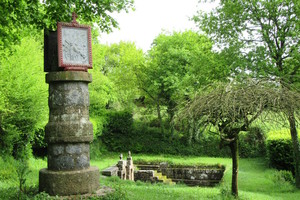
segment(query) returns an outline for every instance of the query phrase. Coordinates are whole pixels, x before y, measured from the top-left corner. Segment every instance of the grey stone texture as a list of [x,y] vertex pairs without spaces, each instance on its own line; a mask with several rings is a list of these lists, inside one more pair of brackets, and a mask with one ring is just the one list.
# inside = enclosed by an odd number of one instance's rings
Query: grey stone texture
[[161,173],[165,176],[170,179],[174,182],[182,182],[190,186],[214,186],[220,182],[223,176],[225,170],[224,166],[217,167],[203,166],[200,167],[196,166],[176,166],[168,165],[170,164],[164,162],[156,165],[154,164],[137,165],[137,167],[141,170],[156,170]]
[[89,101],[88,84],[91,80],[91,78],[87,72],[75,72],[51,72],[46,75],[46,79],[49,84],[49,97],[48,101],[50,112],[49,117],[49,121],[45,128],[46,134],[46,139],[49,143],[72,142],[89,142],[93,140],[93,128],[92,124],[89,120]]
[[112,166],[110,167],[105,169],[101,171],[101,174],[105,176],[110,176],[108,177],[113,176],[118,176],[118,172],[119,168],[116,166]]
[[45,191],[51,195],[55,195],[64,196],[80,194],[92,193],[99,189],[99,172],[98,168],[94,167],[89,167],[88,169],[71,171],[54,171],[46,169],[40,170],[39,175],[39,187],[40,191]]
[[89,143],[69,143],[65,144],[61,143],[63,144],[49,144],[48,147],[48,169],[53,170],[78,170],[82,169],[87,168],[90,166],[89,161],[90,163],[89,148]]
[[50,72],[46,75],[46,82],[49,83],[49,121],[45,128],[45,138],[48,143],[48,168],[40,170],[40,191],[45,191],[51,195],[55,195],[64,196],[69,195],[90,193],[97,190],[99,186],[99,170],[95,167],[90,167],[90,148],[89,144],[93,139],[93,128],[92,124],[89,120],[89,98],[88,85],[92,80],[91,75],[86,72],[68,71]]
[[163,181],[158,180],[158,178],[154,176],[154,170],[138,170],[134,172],[134,181],[139,181],[137,180],[144,182],[149,182],[154,183],[161,182]]

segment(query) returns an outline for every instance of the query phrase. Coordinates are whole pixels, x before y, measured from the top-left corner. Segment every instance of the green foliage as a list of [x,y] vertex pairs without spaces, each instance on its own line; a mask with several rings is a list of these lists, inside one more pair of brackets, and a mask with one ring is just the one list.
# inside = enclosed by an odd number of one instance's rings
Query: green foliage
[[294,173],[294,163],[293,156],[292,141],[290,136],[288,130],[281,130],[279,131],[275,131],[268,133],[269,136],[266,141],[266,145],[268,158],[270,166],[280,170],[286,170],[290,171]]
[[133,107],[133,100],[139,96],[137,72],[144,69],[143,68],[145,60],[143,51],[137,48],[133,42],[121,42],[117,44],[113,44],[104,48],[105,53],[103,54],[105,61],[102,66],[101,71],[114,85],[115,97],[116,97],[115,101],[110,102],[109,106],[117,109],[121,109],[125,107],[128,109]]
[[41,43],[35,40],[38,38],[32,37],[25,37],[19,45],[14,46],[12,53],[4,52],[7,56],[1,57],[0,64],[0,100],[2,99],[0,107],[0,116],[1,138],[0,142],[1,150],[0,154],[6,153],[10,155],[13,155],[17,158],[28,157],[30,154],[30,143],[33,139],[35,131],[44,127],[47,120],[48,111],[47,100],[47,87],[44,80],[42,56],[42,48]]
[[[213,68],[218,68],[218,65],[214,61],[215,55],[212,51],[212,42],[205,36],[192,31],[183,32],[163,33],[156,37],[150,50],[148,59],[144,68],[138,74],[141,89],[146,97],[146,101],[156,106],[166,106],[170,121],[176,113],[176,107],[182,99],[189,98],[195,91],[199,87],[215,80],[210,70]],[[217,78],[219,74],[215,71],[214,74]],[[158,119],[160,115],[158,112]]]
[[16,161],[11,157],[7,157],[9,156],[1,157],[0,155],[0,167],[1,165],[0,172],[0,180],[4,181],[12,179],[12,180],[16,180],[17,179],[16,170]]
[[107,150],[101,139],[96,138],[90,145],[90,157],[91,159],[95,159],[95,160],[105,153],[107,153]]
[[99,0],[42,0],[44,1],[37,0],[9,0],[0,2],[0,12],[1,16],[7,16],[0,19],[0,50],[3,46],[6,47],[18,38],[20,30],[21,30],[25,27],[44,29],[56,30],[56,25],[57,21],[70,22],[71,20],[72,12],[76,12],[79,16],[79,20],[90,23],[96,22],[100,29],[107,32],[111,31],[113,27],[118,27],[118,22],[109,14],[115,12],[119,12],[122,10],[128,11],[133,8],[133,0],[107,0],[105,1]]
[[240,157],[248,158],[251,157],[261,157],[266,155],[265,139],[266,139],[264,134],[260,128],[256,127],[250,127],[249,131],[241,133],[239,136],[239,153]]
[[130,151],[129,147],[132,141],[133,136],[131,135],[132,129],[133,120],[131,112],[124,110],[126,111],[113,111],[107,112],[107,123],[104,128],[103,133],[101,136],[101,138],[103,142],[108,148],[108,150],[111,150],[116,152],[121,151]]
[[292,173],[290,172],[292,171],[282,170],[278,170],[280,171],[276,171],[273,177],[274,179],[278,184],[279,185],[283,185],[284,182],[288,182],[289,183],[292,185],[293,185],[295,184],[295,180]]
[[19,184],[19,198],[22,193],[24,193],[22,194],[26,193],[26,183],[27,177],[31,171],[29,170],[28,163],[24,160],[19,160],[17,164],[17,170],[16,170],[18,178]]
[[[183,155],[222,156],[229,157],[230,153],[229,148],[225,147],[221,148],[221,140],[218,134],[207,132],[203,133],[196,139],[191,140],[190,142],[187,134],[175,134],[172,137],[168,131],[162,135],[160,127],[150,127],[147,123],[136,121],[133,122],[132,115],[126,111],[120,112],[110,112],[107,116],[108,124],[105,126],[103,134],[100,138],[108,149],[117,152],[125,152],[129,150],[134,153],[168,154],[177,155],[175,154]],[[247,132],[242,133],[240,139],[240,157],[261,157],[265,155],[265,139],[264,135],[259,128],[253,127]],[[96,146],[91,148],[95,150],[95,154],[97,154],[97,149],[101,152],[105,152],[100,140],[96,140],[92,146]]]
[[44,128],[40,128],[34,132],[34,134],[32,142],[31,141],[32,147],[32,154],[35,156],[39,157],[43,157],[47,156],[47,144],[45,140],[45,132]]

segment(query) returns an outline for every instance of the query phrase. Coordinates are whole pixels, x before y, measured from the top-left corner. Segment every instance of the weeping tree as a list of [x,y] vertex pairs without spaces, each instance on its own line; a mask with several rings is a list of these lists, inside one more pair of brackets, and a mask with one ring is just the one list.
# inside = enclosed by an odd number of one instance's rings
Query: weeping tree
[[[237,65],[238,70],[246,70],[254,77],[277,78],[286,89],[293,90],[294,87],[300,88],[300,56],[299,52],[300,44],[300,2],[295,0],[221,0],[219,6],[209,13],[203,13],[199,12],[193,19],[201,29],[208,34],[210,38],[222,48],[236,49],[236,51],[242,54],[247,61],[241,65]],[[296,186],[300,189],[300,150],[295,118],[295,110],[285,108],[284,112],[289,123],[292,140],[294,155]]]
[[285,102],[284,108],[288,108],[292,104],[294,110],[299,110],[300,106],[298,101],[300,98],[300,94],[287,90],[283,93],[280,84],[279,86],[274,83],[254,80],[239,82],[232,81],[226,84],[221,84],[195,97],[181,112],[179,116],[181,123],[190,120],[196,121],[203,126],[213,125],[217,131],[221,139],[222,144],[229,147],[231,151],[232,161],[232,179],[231,192],[236,198],[238,195],[238,184],[239,152],[238,148],[239,134],[242,131],[248,131],[251,124],[266,110],[277,111],[283,109],[283,102]]

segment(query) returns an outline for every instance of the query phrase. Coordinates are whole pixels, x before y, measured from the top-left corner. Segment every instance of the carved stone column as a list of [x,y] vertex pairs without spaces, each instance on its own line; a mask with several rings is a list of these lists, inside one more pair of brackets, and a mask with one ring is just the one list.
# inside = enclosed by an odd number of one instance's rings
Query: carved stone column
[[92,193],[99,189],[99,179],[100,177],[98,167],[90,167],[90,143],[93,139],[93,128],[89,118],[89,96],[88,85],[92,80],[91,76],[88,72],[70,71],[61,71],[59,72],[49,72],[46,76],[46,81],[49,85],[49,121],[45,128],[45,136],[48,143],[48,168],[41,169],[39,173],[39,190],[44,191],[52,195],[68,196],[68,195]]

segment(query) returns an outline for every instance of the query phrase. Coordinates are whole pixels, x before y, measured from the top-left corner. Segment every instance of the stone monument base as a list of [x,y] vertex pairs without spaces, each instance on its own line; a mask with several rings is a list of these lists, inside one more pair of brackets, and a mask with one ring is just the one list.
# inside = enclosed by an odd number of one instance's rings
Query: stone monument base
[[55,171],[49,170],[45,168],[40,170],[39,175],[39,191],[44,191],[51,195],[56,195],[63,196],[83,194],[92,193],[98,190],[100,186],[99,181],[100,177],[98,167],[90,167],[86,169],[77,170],[73,171]]

